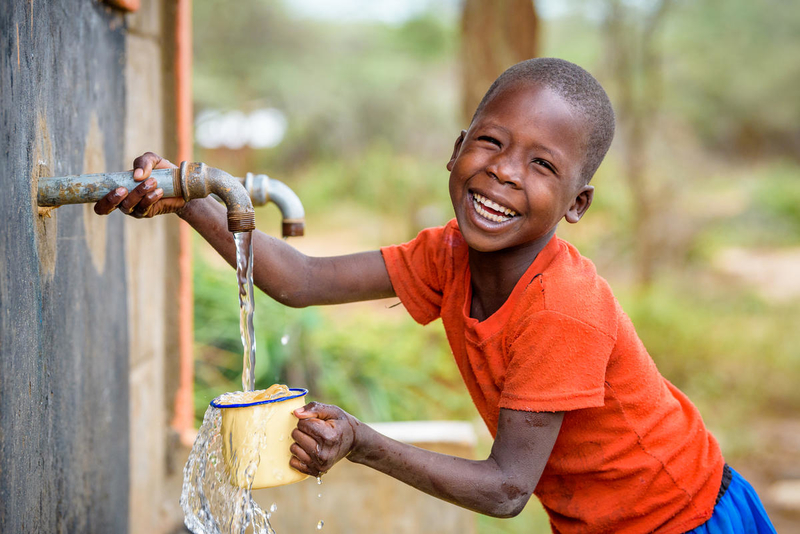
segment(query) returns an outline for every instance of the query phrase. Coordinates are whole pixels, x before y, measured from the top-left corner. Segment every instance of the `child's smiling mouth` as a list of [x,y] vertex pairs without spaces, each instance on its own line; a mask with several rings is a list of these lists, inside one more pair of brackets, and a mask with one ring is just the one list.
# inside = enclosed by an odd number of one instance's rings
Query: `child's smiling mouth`
[[516,212],[489,199],[477,193],[470,191],[473,201],[473,205],[477,213],[482,217],[493,222],[502,223],[510,220],[517,215]]

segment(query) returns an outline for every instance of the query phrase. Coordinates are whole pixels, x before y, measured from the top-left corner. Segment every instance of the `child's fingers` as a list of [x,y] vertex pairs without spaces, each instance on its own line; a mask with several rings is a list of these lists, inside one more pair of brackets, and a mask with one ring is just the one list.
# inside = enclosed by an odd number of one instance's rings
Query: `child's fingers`
[[133,178],[137,181],[142,181],[149,177],[153,168],[156,168],[163,158],[151,152],[146,152],[146,153],[136,158],[133,164],[134,169]]
[[290,451],[294,457],[301,461],[304,465],[313,465],[314,462],[309,454],[301,447],[297,443],[293,443],[290,447]]
[[302,473],[312,476],[320,476],[320,471],[316,468],[308,466],[310,465],[305,464],[295,457],[292,457],[289,463],[292,468]]
[[151,206],[160,200],[163,194],[163,190],[159,188],[146,194],[134,209],[132,215],[137,218],[143,218],[148,216]]
[[313,418],[325,420],[338,418],[341,414],[341,410],[337,407],[316,402],[312,402],[293,412],[300,420]]
[[314,402],[311,402],[302,407],[297,409],[293,412],[295,416],[300,419],[304,419],[316,417],[314,409],[318,403]]
[[172,163],[168,160],[164,158],[161,158],[159,162],[156,164],[154,168],[157,169],[169,168],[173,168],[178,167]]
[[143,198],[146,195],[155,189],[156,185],[156,179],[149,179],[144,182],[132,190],[122,202],[120,202],[119,207],[120,211],[127,214],[131,214],[136,206]]
[[126,198],[128,191],[123,187],[119,187],[108,194],[95,204],[94,209],[95,213],[99,215],[107,215],[116,209],[120,203]]
[[336,439],[336,434],[334,426],[320,419],[314,418],[309,419],[302,419],[298,421],[297,428],[301,432],[313,437],[316,440],[321,443],[327,440]]
[[308,453],[311,454],[316,454],[319,448],[318,444],[312,436],[307,433],[302,431],[298,428],[295,428],[292,432],[291,436],[297,445]]

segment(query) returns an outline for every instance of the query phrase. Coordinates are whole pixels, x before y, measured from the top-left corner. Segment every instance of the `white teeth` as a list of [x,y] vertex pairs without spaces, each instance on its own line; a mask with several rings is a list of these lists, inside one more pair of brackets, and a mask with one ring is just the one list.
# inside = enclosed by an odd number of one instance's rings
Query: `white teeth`
[[[476,193],[473,193],[473,201],[476,211],[483,217],[496,222],[504,222],[517,215],[516,212],[484,197]],[[502,216],[493,214],[484,209],[483,206],[486,206],[494,210],[505,214],[507,216]]]

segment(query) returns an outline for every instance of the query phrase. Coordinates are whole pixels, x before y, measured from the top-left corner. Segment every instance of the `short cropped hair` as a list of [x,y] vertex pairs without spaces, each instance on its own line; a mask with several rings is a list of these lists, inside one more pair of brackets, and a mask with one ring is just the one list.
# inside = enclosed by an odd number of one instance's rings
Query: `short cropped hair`
[[482,99],[471,120],[472,123],[496,93],[518,82],[527,82],[545,86],[560,96],[575,110],[583,115],[589,132],[585,143],[585,153],[581,174],[587,184],[590,181],[611,145],[615,129],[615,117],[611,103],[605,91],[596,79],[584,69],[570,62],[555,58],[534,58],[519,63],[509,68],[496,79]]

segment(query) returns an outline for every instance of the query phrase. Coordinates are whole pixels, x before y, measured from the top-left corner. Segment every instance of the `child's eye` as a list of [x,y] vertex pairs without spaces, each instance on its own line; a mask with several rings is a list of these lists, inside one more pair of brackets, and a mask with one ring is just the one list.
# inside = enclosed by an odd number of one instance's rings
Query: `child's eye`
[[532,163],[544,167],[552,172],[556,172],[555,171],[553,167],[550,163],[545,160],[539,159],[537,158],[532,161]]
[[494,138],[489,136],[481,136],[477,138],[480,141],[485,141],[495,145],[499,147],[500,146],[500,142]]

